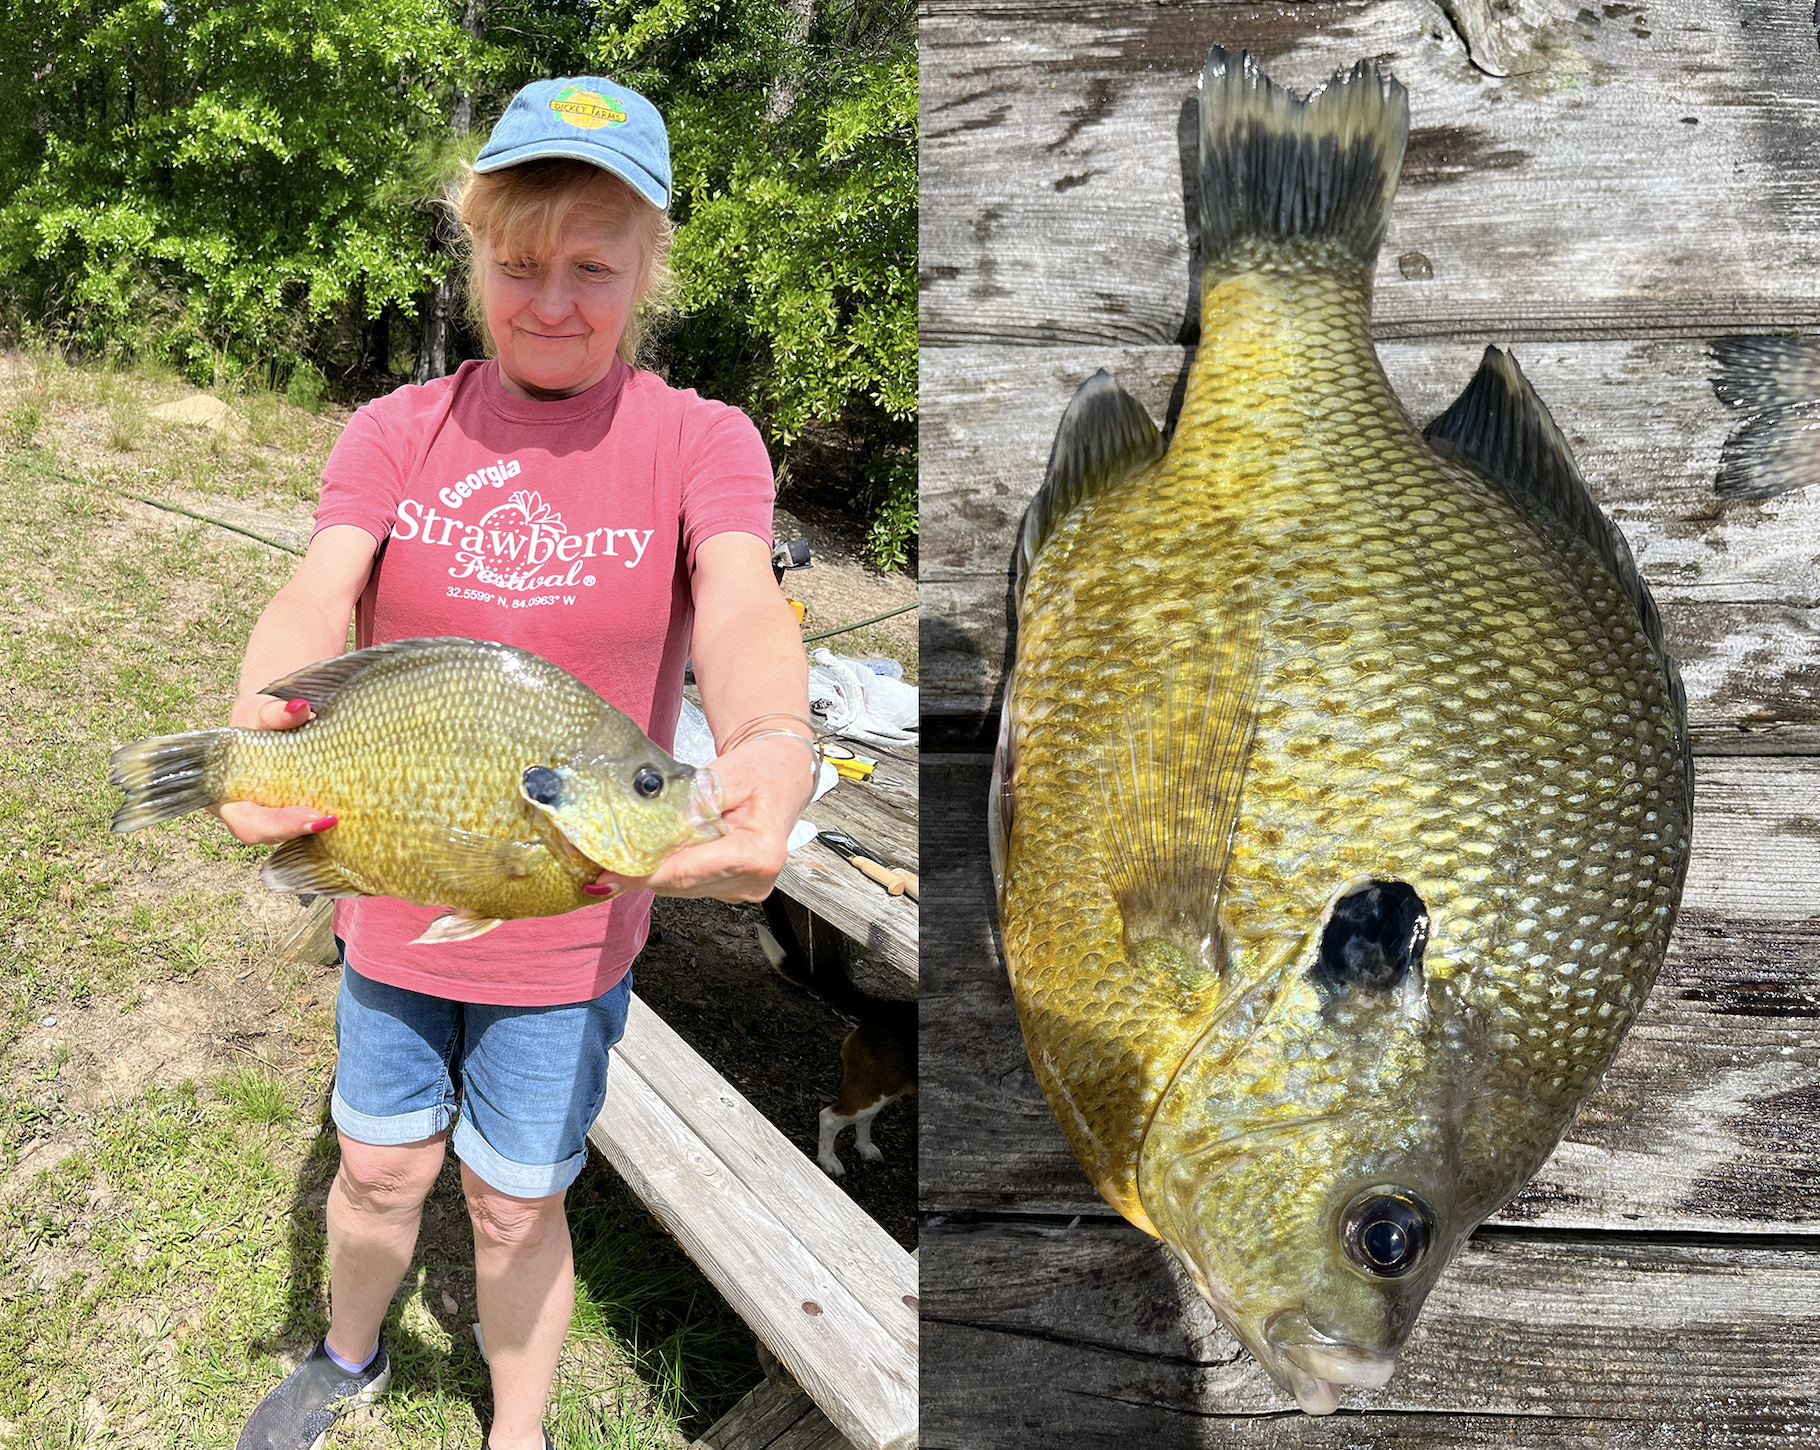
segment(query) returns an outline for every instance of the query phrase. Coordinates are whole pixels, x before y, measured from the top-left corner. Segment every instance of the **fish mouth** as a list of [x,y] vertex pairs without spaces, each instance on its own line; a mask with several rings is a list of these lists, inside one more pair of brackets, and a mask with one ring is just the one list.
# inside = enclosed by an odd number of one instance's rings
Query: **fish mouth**
[[1301,1311],[1285,1311],[1273,1316],[1264,1329],[1264,1340],[1273,1352],[1274,1367],[1290,1389],[1303,1413],[1316,1416],[1332,1414],[1338,1407],[1340,1389],[1350,1386],[1371,1390],[1382,1386],[1391,1378],[1396,1366],[1396,1355],[1333,1340],[1316,1330]]
[[724,797],[720,778],[714,770],[706,766],[695,768],[688,809],[688,819],[699,841],[713,840],[726,833],[728,828],[721,815],[721,808]]

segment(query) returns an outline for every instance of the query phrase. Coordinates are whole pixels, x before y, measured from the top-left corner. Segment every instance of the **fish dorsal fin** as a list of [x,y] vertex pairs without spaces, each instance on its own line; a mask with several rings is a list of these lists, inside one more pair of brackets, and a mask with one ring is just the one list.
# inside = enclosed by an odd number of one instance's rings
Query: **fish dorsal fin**
[[1409,130],[1408,96],[1400,84],[1363,60],[1303,100],[1271,82],[1248,51],[1234,55],[1218,46],[1211,48],[1200,76],[1201,245],[1205,277],[1227,274],[1253,266],[1259,243],[1267,250],[1304,243],[1324,243],[1347,254],[1368,271],[1375,261],[1396,187]]
[[1043,484],[1026,509],[1021,530],[1016,585],[1020,603],[1030,569],[1048,537],[1073,508],[1087,498],[1105,492],[1136,469],[1156,459],[1164,451],[1160,434],[1144,409],[1102,368],[1077,389],[1058,426]]
[[336,697],[353,679],[379,664],[424,653],[434,648],[453,646],[501,650],[513,648],[491,642],[454,637],[425,637],[395,641],[362,649],[316,663],[265,686],[259,693],[283,699],[305,699],[315,714],[320,716]]
[[1622,534],[1598,506],[1577,467],[1566,440],[1510,354],[1489,346],[1477,373],[1456,401],[1425,430],[1425,436],[1438,452],[1461,459],[1498,483],[1527,514],[1560,522],[1587,543],[1621,585],[1658,654],[1666,659],[1660,616]]
[[1262,609],[1254,591],[1243,579],[1228,590],[1213,628],[1192,643],[1170,649],[1162,664],[1160,686],[1127,706],[1124,731],[1114,732],[1099,758],[1101,847],[1109,888],[1119,908],[1128,960],[1140,971],[1169,975],[1186,994],[1201,991],[1219,977],[1225,958],[1219,915],[1240,796],[1256,727],[1260,679]]

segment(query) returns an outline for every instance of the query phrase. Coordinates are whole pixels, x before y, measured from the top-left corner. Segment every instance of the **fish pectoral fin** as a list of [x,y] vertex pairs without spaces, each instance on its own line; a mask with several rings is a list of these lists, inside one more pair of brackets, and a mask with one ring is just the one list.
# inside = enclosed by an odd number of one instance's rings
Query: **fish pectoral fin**
[[1020,603],[1028,574],[1042,546],[1060,523],[1081,501],[1109,490],[1133,472],[1163,454],[1162,436],[1146,412],[1103,368],[1082,383],[1065,409],[1053,445],[1044,481],[1026,509],[1020,532],[1016,587]]
[[463,892],[481,890],[528,876],[535,853],[544,849],[542,842],[507,839],[445,826],[406,838],[407,848],[445,885]]
[[1210,632],[1166,650],[1156,685],[1126,704],[1126,729],[1103,748],[1100,759],[1100,848],[1130,961],[1140,970],[1175,979],[1185,991],[1199,991],[1220,975],[1225,956],[1219,917],[1239,801],[1257,722],[1262,612],[1256,594],[1242,579],[1231,588]]
[[990,865],[997,899],[1002,913],[1004,909],[1006,877],[1009,865],[1011,835],[1015,814],[1016,755],[1013,740],[1013,716],[1016,685],[1015,667],[1007,681],[988,797],[988,833]]
[[502,924],[500,918],[479,915],[463,908],[445,912],[433,920],[429,927],[410,944],[434,944],[474,939],[487,933]]
[[280,846],[266,862],[261,872],[261,879],[269,889],[281,892],[305,893],[336,897],[351,897],[369,894],[354,884],[328,855],[324,839],[316,834],[294,838]]

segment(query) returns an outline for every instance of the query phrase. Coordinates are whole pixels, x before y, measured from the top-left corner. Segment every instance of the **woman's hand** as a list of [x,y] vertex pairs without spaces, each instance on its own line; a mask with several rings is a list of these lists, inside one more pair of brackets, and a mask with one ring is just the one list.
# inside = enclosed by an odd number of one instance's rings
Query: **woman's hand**
[[769,894],[787,855],[787,837],[812,793],[811,755],[805,735],[791,739],[774,736],[740,745],[711,763],[722,782],[721,818],[727,833],[715,840],[674,851],[649,877],[635,878],[606,873],[584,891],[601,896],[645,889],[665,896],[710,897],[727,901],[757,901]]
[[[289,729],[311,720],[313,714],[304,700],[282,701],[261,692],[266,683],[286,678],[309,664],[336,656],[346,647],[349,620],[370,573],[378,542],[370,532],[352,525],[332,525],[316,532],[294,577],[273,598],[254,627],[240,671],[240,693],[230,713],[230,725],[250,729]],[[209,807],[242,844],[273,844],[334,826],[335,820],[308,806],[269,808],[249,802],[228,802]]]
[[[307,833],[324,831],[336,824],[336,819],[308,806],[268,807],[245,801],[216,804],[209,808],[242,844],[276,844]],[[251,729],[292,729],[314,717],[305,700],[281,701],[266,695],[244,695],[237,699],[230,716],[231,725]]]

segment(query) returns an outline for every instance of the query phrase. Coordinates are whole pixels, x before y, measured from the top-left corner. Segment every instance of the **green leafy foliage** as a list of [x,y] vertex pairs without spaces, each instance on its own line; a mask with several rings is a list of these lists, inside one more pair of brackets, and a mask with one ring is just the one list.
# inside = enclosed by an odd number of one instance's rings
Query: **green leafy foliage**
[[604,26],[592,44],[595,63],[650,95],[669,120],[675,171],[680,322],[671,334],[672,375],[748,406],[779,453],[812,428],[840,428],[864,443],[852,492],[873,520],[868,546],[879,563],[903,566],[915,535],[916,283],[916,69],[914,13],[908,3],[827,3],[786,8],[764,0],[620,0],[602,7]]
[[756,418],[788,476],[792,448],[813,429],[842,433],[859,464],[842,486],[871,519],[878,558],[903,562],[914,536],[916,161],[914,12],[906,0],[501,0],[481,6],[426,0],[0,0],[0,302],[14,325],[86,351],[164,358],[202,385],[289,387],[306,408],[315,379],[387,373],[428,291],[448,268],[433,204],[521,84],[551,74],[604,73],[644,91],[668,118],[675,161],[677,312],[664,359],[672,381],[744,406]]

